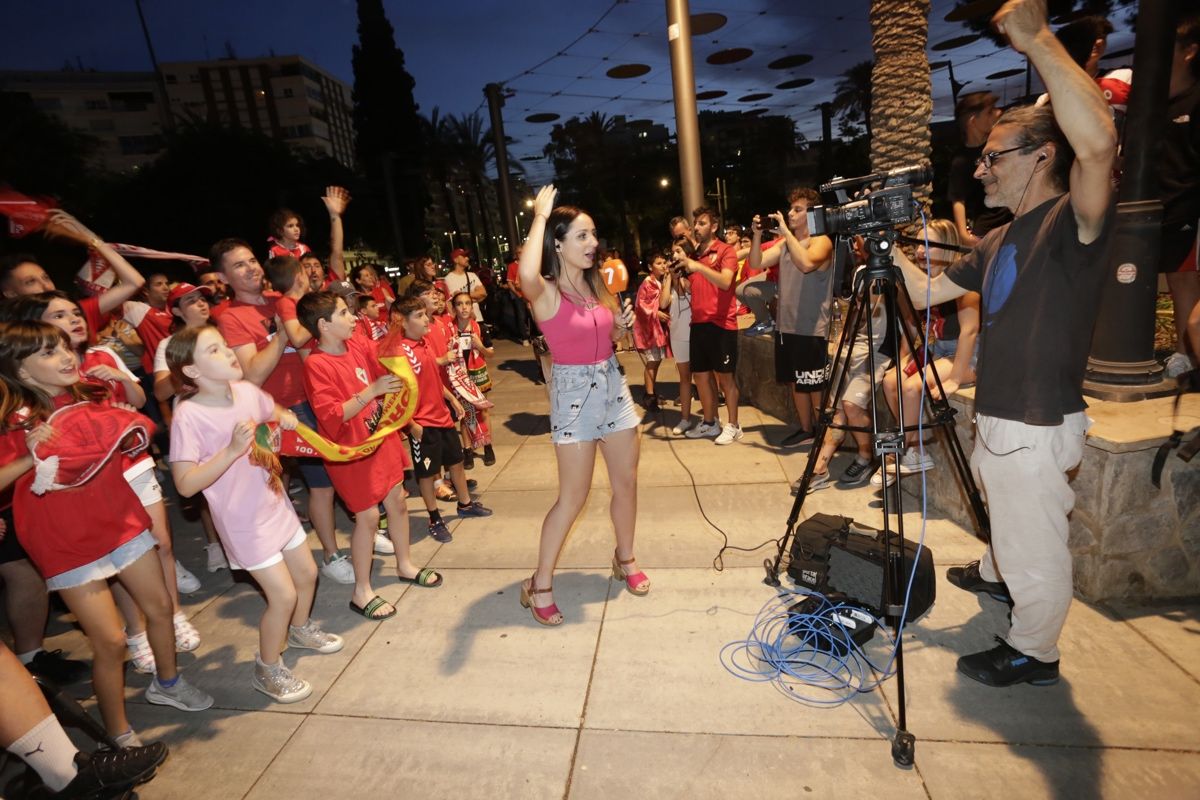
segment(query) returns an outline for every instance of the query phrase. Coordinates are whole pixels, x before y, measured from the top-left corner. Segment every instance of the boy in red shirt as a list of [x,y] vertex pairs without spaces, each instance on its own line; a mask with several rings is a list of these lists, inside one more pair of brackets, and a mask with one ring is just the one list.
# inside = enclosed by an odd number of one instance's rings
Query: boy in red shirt
[[463,453],[459,437],[447,407],[448,401],[460,418],[463,414],[462,406],[443,382],[438,361],[429,336],[430,322],[424,301],[415,296],[395,304],[402,327],[401,348],[409,360],[418,381],[418,398],[417,407],[409,426],[413,468],[430,521],[430,534],[439,542],[450,542],[452,537],[437,508],[434,484],[444,467],[448,467],[458,500],[457,509],[459,517],[486,517],[493,513],[478,501],[471,500],[463,466]]
[[[374,342],[355,333],[357,321],[342,298],[328,291],[304,295],[297,304],[297,319],[319,344],[304,362],[305,387],[323,437],[349,446],[364,441],[375,432],[382,409],[381,396],[403,389],[400,380],[385,369],[378,359]],[[378,505],[382,502],[391,522],[389,532],[394,544],[397,570],[401,582],[430,588],[441,585],[442,577],[431,569],[419,569],[411,562],[403,474],[409,463],[398,435],[388,435],[370,456],[347,462],[326,462],[326,467],[335,489],[355,516],[355,526],[351,539],[351,559],[355,575],[355,587],[350,609],[370,619],[385,619],[395,614],[395,608],[374,593],[370,581],[374,537],[379,521]]]

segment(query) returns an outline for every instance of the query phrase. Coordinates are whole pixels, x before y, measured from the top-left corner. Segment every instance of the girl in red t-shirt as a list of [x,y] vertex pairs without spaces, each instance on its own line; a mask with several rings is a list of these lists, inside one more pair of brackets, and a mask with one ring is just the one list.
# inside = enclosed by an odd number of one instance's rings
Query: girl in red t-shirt
[[[108,347],[87,345],[92,338],[85,318],[78,305],[61,292],[53,291],[19,298],[13,309],[11,318],[49,323],[67,334],[72,348],[80,358],[83,381],[106,389],[112,401],[140,408],[145,405],[146,397],[140,383]],[[179,598],[177,569],[183,569],[175,559],[170,525],[163,501],[163,493],[155,475],[153,458],[146,452],[134,459],[125,458],[124,473],[126,480],[143,503],[152,521],[151,531],[158,545],[157,551],[172,600],[177,650],[193,651],[200,645],[200,636],[183,611]],[[118,584],[113,589],[114,597],[126,623],[127,642],[136,671],[148,674],[154,672],[154,661],[141,611],[130,595]]]
[[[140,745],[127,720],[124,701],[124,638],[107,580],[115,575],[146,614],[149,643],[156,656],[157,676],[147,691],[147,701],[187,710],[202,710],[211,706],[213,698],[186,683],[177,672],[171,602],[153,535],[149,531],[151,520],[124,475],[126,461],[115,454],[107,458],[83,484],[34,494],[35,464],[30,450],[59,436],[79,437],[81,445],[95,445],[95,432],[53,427],[45,422],[58,409],[77,403],[95,403],[97,411],[108,404],[106,389],[79,381],[79,363],[67,335],[57,328],[40,322],[18,321],[6,325],[0,336],[0,418],[3,422],[0,451],[0,489],[15,483],[13,494],[16,535],[52,591],[58,591],[90,640],[94,655],[93,684],[106,729],[124,745]],[[92,406],[85,405],[78,413],[87,414]]]
[[299,241],[304,232],[304,223],[300,215],[288,208],[281,208],[272,215],[269,225],[272,234],[267,239],[271,244],[268,257],[272,257],[289,255],[298,259],[311,252],[311,248]]

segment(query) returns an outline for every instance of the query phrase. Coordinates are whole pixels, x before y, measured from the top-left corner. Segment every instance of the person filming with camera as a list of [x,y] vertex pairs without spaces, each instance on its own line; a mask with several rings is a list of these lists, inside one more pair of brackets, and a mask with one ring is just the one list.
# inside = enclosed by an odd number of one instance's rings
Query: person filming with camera
[[1107,103],[1096,83],[1073,61],[1048,27],[1045,0],[1009,0],[993,18],[993,24],[1018,52],[1025,54],[1044,81],[1051,101],[1047,106],[1010,109],[994,124],[973,174],[983,185],[986,206],[1012,210],[1013,222],[989,232],[973,250],[939,276],[930,279],[897,250],[895,256],[915,305],[940,304],[974,290],[982,296],[981,340],[975,401],[976,441],[970,465],[988,500],[992,542],[978,562],[948,570],[948,580],[960,588],[1011,602],[1011,630],[994,648],[958,658],[958,671],[990,686],[1054,684],[1059,678],[1059,637],[1072,600],[1072,560],[1068,545],[1068,516],[1076,499],[1066,473],[1081,462],[1088,423],[1081,389],[1107,261],[1105,257],[1115,219],[1111,173],[1117,138]]

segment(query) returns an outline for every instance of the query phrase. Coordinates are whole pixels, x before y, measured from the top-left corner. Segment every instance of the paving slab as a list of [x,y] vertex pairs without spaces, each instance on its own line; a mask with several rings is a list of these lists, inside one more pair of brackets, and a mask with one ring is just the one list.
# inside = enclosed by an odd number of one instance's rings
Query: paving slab
[[[321,717],[309,718],[246,797],[255,800],[295,797],[318,798],[371,797],[524,798],[563,798],[576,736],[576,730]],[[314,753],[321,753],[319,767],[313,764]]]
[[899,771],[892,766],[888,742],[856,739],[649,733],[585,730],[581,737],[569,794],[572,800],[604,800],[617,797],[679,798],[723,800],[736,797],[848,798],[888,797],[897,800],[914,800],[926,798],[919,774]]
[[1113,612],[1196,680],[1200,682],[1200,603],[1177,603],[1148,607],[1118,601],[1106,604]]
[[957,800],[964,798],[983,800],[1011,800],[1015,798],[1153,798],[1165,800],[1195,800],[1200,789],[1200,753],[1071,747],[1062,747],[946,742],[918,742],[917,762],[932,800]]
[[296,714],[215,710],[198,713],[187,713],[159,706],[130,706],[129,710],[131,721],[144,741],[162,740],[170,749],[169,758],[159,769],[153,781],[138,788],[138,795],[145,800],[186,798],[190,800],[221,800],[244,797],[305,719]]
[[399,601],[397,616],[381,625],[317,707],[320,714],[496,724],[575,727],[579,725],[609,583],[606,573],[594,571],[560,571],[555,577],[555,599],[567,622],[556,628],[540,627],[518,603],[519,584],[532,570],[463,570],[447,571],[445,585],[433,590],[411,590]]
[[[1074,601],[1060,640],[1062,680],[1049,688],[1023,685],[999,689],[980,684],[955,672],[958,656],[994,647],[993,635],[1007,632],[1006,607],[999,602],[954,588],[938,574],[937,601],[927,616],[906,630],[905,663],[907,667],[909,728],[916,736],[955,740],[1083,747],[1200,749],[1200,684],[1128,626],[1102,610]],[[895,682],[890,680],[884,687],[894,703]]]
[[[586,728],[704,733],[802,735],[867,738],[887,734],[894,725],[879,693],[861,696],[852,703],[829,709],[813,709],[781,695],[771,684],[750,682],[731,675],[721,663],[721,648],[728,643],[746,639],[762,606],[773,598],[775,592],[761,583],[761,573],[754,569],[729,569],[717,575],[704,570],[655,570],[651,595],[639,598],[622,589],[615,593],[606,612],[589,699]],[[631,702],[631,687],[655,687],[638,693],[638,702]]]

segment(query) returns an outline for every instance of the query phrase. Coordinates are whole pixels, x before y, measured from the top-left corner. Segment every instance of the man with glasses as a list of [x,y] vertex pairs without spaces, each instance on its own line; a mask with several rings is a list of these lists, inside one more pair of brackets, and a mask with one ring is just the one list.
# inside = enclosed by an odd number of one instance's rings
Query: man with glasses
[[992,21],[1045,80],[1052,104],[1009,109],[991,128],[975,171],[988,208],[1012,210],[1014,221],[989,233],[969,254],[932,281],[897,250],[895,255],[915,304],[939,304],[974,290],[982,295],[982,328],[975,404],[977,435],[970,465],[988,500],[992,540],[980,561],[948,570],[948,579],[958,587],[1011,602],[1011,631],[993,648],[958,659],[959,672],[991,686],[1055,684],[1059,676],[1058,639],[1072,599],[1072,560],[1068,545],[1068,516],[1076,498],[1065,474],[1081,461],[1088,422],[1081,388],[1107,262],[1105,256],[1114,217],[1111,172],[1117,138],[1105,97],[1096,84],[1071,58],[1047,27],[1045,0],[1009,0]]
[[982,185],[972,176],[978,159],[982,153],[983,145],[1001,113],[996,106],[997,98],[992,92],[980,91],[962,95],[956,106],[956,117],[963,140],[963,145],[951,161],[948,184],[948,198],[951,202],[953,219],[963,244],[976,244],[987,232],[1011,220],[1011,213],[1006,208],[989,208],[985,205]]

